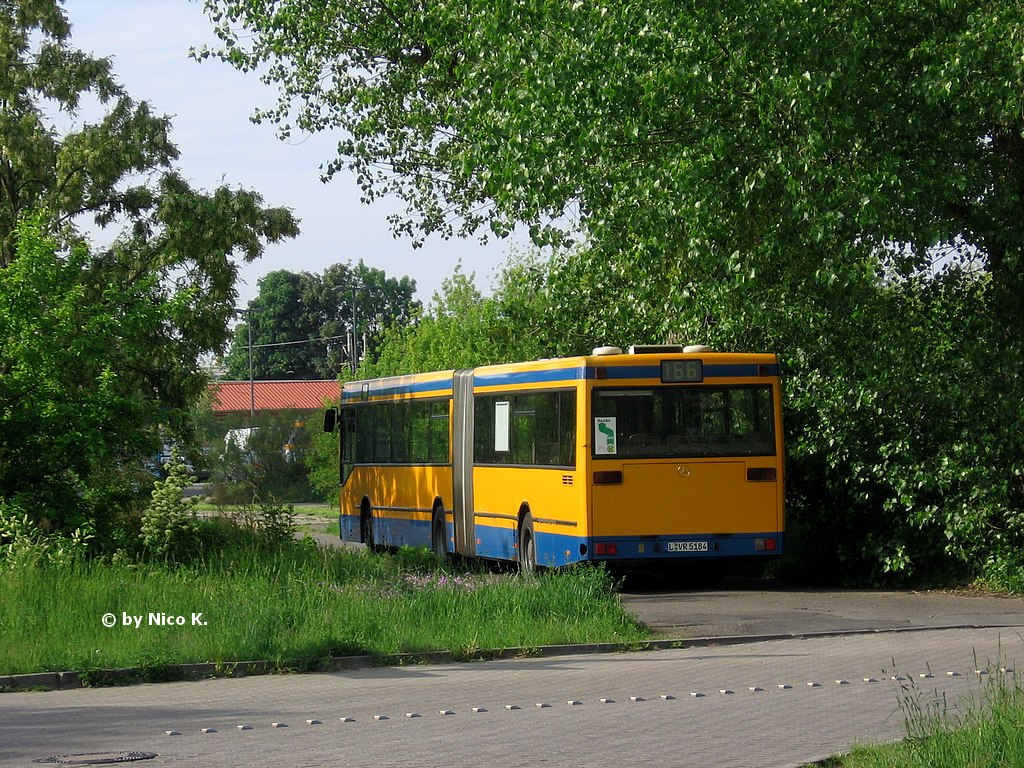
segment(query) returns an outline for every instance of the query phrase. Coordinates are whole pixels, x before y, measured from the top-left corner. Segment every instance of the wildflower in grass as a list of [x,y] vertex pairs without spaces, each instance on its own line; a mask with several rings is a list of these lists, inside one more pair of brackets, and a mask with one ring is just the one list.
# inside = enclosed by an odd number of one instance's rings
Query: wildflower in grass
[[322,581],[317,582],[316,586],[322,589],[339,594],[341,594],[345,591],[342,586],[334,583],[322,580]]
[[430,589],[435,589],[459,591],[474,591],[483,587],[496,584],[501,578],[493,574],[473,574],[467,573],[459,575],[442,573],[422,574],[408,573],[403,575],[403,582],[413,589],[423,590]]

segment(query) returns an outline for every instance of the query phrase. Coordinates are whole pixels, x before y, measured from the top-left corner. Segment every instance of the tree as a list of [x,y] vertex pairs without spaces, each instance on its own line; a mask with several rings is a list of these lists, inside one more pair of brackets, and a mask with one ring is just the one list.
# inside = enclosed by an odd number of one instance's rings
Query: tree
[[[116,82],[108,59],[95,59],[69,47],[70,25],[55,0],[21,0],[4,4],[0,12],[0,24],[5,40],[0,71],[0,201],[0,266],[7,266],[14,259],[16,223],[21,215],[39,208],[51,212],[54,231],[66,234],[77,217],[87,213],[104,225],[123,215],[131,218],[155,206],[154,192],[142,186],[126,187],[121,183],[133,174],[169,167],[179,154],[168,138],[169,121],[153,115],[148,104],[134,102]],[[45,103],[66,115],[76,115],[84,99],[94,99],[108,109],[100,121],[63,135],[46,118]]]
[[[56,0],[18,0],[0,9],[0,28],[6,41],[0,92],[0,266],[9,265],[16,256],[16,223],[21,215],[45,210],[49,229],[63,245],[77,240],[76,223],[87,214],[101,227],[124,223],[124,232],[115,246],[97,257],[98,267],[119,271],[127,281],[152,269],[160,273],[168,293],[187,291],[206,292],[202,302],[192,301],[187,331],[200,333],[199,343],[207,348],[223,342],[225,316],[232,304],[237,270],[230,257],[236,253],[249,262],[261,255],[264,243],[298,235],[297,223],[287,209],[264,209],[258,193],[221,187],[211,194],[195,191],[172,169],[179,152],[170,139],[170,119],[154,115],[146,102],[135,103],[114,79],[109,60],[92,58],[70,47],[70,25]],[[55,110],[73,118],[88,99],[95,99],[106,112],[96,124],[84,123],[80,129],[63,130],[46,116]],[[140,173],[155,177],[154,185],[128,185]]]
[[245,321],[236,327],[232,346],[228,358],[228,377],[246,379],[249,375],[249,345],[251,337],[253,347],[252,352],[253,376],[257,379],[284,379],[293,375],[299,378],[312,378],[313,368],[311,351],[304,334],[307,326],[307,308],[302,301],[303,285],[312,278],[309,274],[279,270],[267,274],[258,281],[259,296],[249,303],[244,315]]
[[17,257],[0,274],[0,499],[20,507],[44,527],[70,530],[90,520],[94,512],[117,491],[118,483],[132,479],[133,459],[153,451],[161,405],[158,391],[140,386],[132,367],[155,328],[169,321],[169,308],[148,301],[155,281],[151,274],[130,287],[115,283],[98,290],[89,271],[90,255],[82,245],[61,256],[56,243],[42,234],[40,224],[27,222],[16,229]]
[[333,378],[352,362],[353,330],[360,359],[373,357],[385,328],[408,323],[420,305],[413,299],[416,282],[407,277],[389,278],[384,271],[366,266],[361,260],[357,265],[337,264],[327,268],[322,275],[281,270],[270,273],[259,281],[259,295],[248,306],[245,322],[236,327],[233,343],[228,358],[228,377],[248,379],[249,324],[252,328],[253,374],[255,379],[305,378]]
[[245,70],[266,67],[264,79],[280,86],[280,105],[256,116],[280,124],[280,132],[339,130],[345,137],[327,175],[349,166],[358,173],[368,200],[393,192],[406,200],[413,218],[395,223],[399,231],[475,233],[483,224],[499,235],[524,222],[541,243],[563,237],[557,222],[579,219],[605,258],[628,257],[637,277],[655,275],[679,286],[782,269],[798,275],[837,269],[866,251],[880,251],[902,270],[929,265],[937,245],[982,262],[994,276],[994,301],[1008,329],[1021,326],[1020,216],[1024,211],[1024,139],[1020,89],[1024,22],[1019,3],[967,0],[938,4],[912,0],[815,5],[763,0],[757,3],[577,3],[564,0],[378,5],[339,1],[207,0],[206,6],[225,45],[216,55]]
[[493,302],[484,298],[474,283],[472,275],[465,275],[458,269],[443,281],[441,290],[435,294],[426,309],[415,317],[414,322],[392,325],[385,334],[377,356],[360,367],[358,375],[374,377],[470,367],[501,361],[502,351],[494,340],[495,315]]
[[[4,381],[0,393],[0,499],[24,502],[35,519],[60,528],[91,517],[109,529],[112,517],[132,494],[134,467],[156,450],[161,430],[187,434],[189,406],[202,394],[205,384],[198,357],[223,348],[235,299],[236,255],[250,261],[261,254],[265,244],[298,234],[297,225],[289,210],[263,207],[259,194],[222,187],[210,193],[193,190],[172,168],[179,152],[169,139],[170,121],[129,98],[113,77],[109,60],[92,58],[71,47],[68,21],[56,0],[17,0],[0,5],[0,104],[0,300],[7,309],[2,328]],[[124,227],[109,248],[94,251],[77,232],[77,225],[86,214],[102,227]],[[86,99],[95,99],[104,112],[99,122],[65,130],[47,116],[58,112],[74,117]],[[152,181],[133,185],[130,180],[142,176]]]

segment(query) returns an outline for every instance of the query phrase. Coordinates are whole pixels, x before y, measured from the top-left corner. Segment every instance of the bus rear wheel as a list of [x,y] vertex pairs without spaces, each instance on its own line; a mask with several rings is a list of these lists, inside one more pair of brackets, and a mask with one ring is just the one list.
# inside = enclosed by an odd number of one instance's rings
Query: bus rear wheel
[[372,518],[372,513],[367,502],[364,500],[361,510],[360,520],[361,536],[363,542],[370,551],[377,551],[377,547],[374,541]]
[[518,535],[519,551],[519,567],[522,574],[528,576],[536,574],[538,569],[534,529],[531,516],[527,514],[521,522]]
[[431,548],[434,554],[442,563],[446,561],[448,556],[446,528],[443,508],[439,506],[434,509],[432,521],[431,536]]

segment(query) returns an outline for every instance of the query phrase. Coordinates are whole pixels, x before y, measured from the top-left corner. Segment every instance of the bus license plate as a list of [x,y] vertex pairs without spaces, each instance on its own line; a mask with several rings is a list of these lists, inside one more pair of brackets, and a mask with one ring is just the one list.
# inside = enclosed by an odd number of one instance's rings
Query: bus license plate
[[685,541],[681,542],[667,542],[667,552],[705,552],[709,551],[709,546],[707,541]]

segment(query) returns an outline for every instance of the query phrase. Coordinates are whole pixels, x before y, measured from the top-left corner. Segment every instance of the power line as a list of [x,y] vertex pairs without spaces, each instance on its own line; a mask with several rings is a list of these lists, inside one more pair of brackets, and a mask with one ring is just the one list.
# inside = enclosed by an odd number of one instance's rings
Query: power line
[[259,344],[252,345],[252,349],[304,344],[324,342],[345,339],[345,335],[320,338],[313,338],[293,341]]

